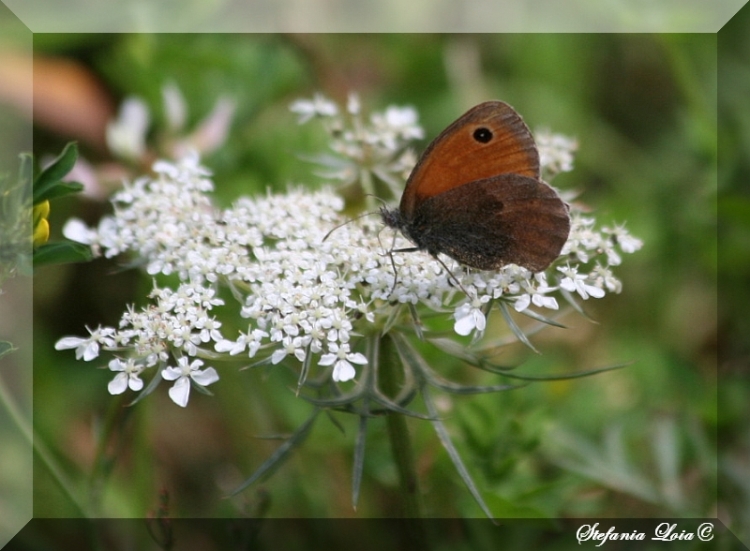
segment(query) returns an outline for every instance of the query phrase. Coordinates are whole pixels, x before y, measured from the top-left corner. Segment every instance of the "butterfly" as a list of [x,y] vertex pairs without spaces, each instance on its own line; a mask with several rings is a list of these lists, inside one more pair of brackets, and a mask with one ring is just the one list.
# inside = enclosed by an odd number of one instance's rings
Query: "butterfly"
[[436,258],[440,252],[467,266],[484,270],[496,269],[508,264],[515,264],[536,272],[543,271],[558,257],[568,237],[570,229],[569,208],[553,188],[541,180],[539,154],[531,132],[517,112],[505,102],[487,101],[472,108],[445,129],[426,149],[408,178],[399,207],[395,209],[382,208],[380,212],[383,222],[388,226],[398,230],[416,246],[402,251],[424,250]]

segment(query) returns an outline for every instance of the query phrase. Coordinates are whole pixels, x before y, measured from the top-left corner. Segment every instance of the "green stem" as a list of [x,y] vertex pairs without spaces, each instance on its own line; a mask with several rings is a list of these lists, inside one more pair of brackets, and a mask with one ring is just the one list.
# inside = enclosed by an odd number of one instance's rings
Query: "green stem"
[[[389,412],[386,416],[387,429],[394,459],[399,475],[402,500],[402,506],[401,517],[409,519],[424,519],[424,511],[418,481],[414,452],[404,414]],[[393,342],[387,336],[381,339],[381,349],[380,360],[377,366],[380,390],[389,398],[395,397],[398,393],[399,387],[403,374]],[[410,543],[409,549],[429,550],[428,540],[424,522],[417,520],[407,524],[406,528]]]
[[57,460],[44,444],[41,438],[35,434],[30,422],[25,415],[21,412],[1,378],[0,379],[0,402],[25,441],[32,446],[33,451],[46,467],[53,479],[68,498],[82,518],[91,518],[91,513],[78,496],[71,482],[64,473]]

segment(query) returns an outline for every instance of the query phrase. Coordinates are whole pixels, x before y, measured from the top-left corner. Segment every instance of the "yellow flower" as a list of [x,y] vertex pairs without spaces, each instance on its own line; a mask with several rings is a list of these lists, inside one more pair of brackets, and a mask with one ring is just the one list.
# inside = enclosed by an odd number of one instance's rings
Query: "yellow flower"
[[33,235],[33,244],[35,248],[45,243],[49,237],[49,224],[47,218],[49,216],[50,208],[49,201],[47,200],[33,206],[33,222],[34,226]]

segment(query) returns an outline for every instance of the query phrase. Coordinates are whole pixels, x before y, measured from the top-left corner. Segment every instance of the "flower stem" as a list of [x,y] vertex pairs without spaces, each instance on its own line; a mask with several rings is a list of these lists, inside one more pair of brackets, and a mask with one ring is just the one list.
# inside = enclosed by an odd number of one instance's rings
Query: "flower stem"
[[37,457],[48,470],[49,474],[69,500],[76,512],[83,518],[91,518],[91,513],[84,503],[80,500],[74,485],[66,475],[63,469],[53,454],[44,443],[40,435],[35,434],[27,415],[23,413],[12,397],[12,394],[0,378],[0,404],[15,426],[21,434],[24,441],[30,445]]
[[[399,474],[402,503],[401,518],[416,519],[424,519],[424,512],[416,469],[415,456],[404,414],[389,411],[386,417],[387,429],[395,463]],[[378,379],[381,391],[389,398],[395,397],[398,393],[400,376],[402,372],[394,344],[387,336],[381,340],[381,352],[378,367]],[[406,527],[411,549],[429,549],[428,540],[424,521],[409,522]]]

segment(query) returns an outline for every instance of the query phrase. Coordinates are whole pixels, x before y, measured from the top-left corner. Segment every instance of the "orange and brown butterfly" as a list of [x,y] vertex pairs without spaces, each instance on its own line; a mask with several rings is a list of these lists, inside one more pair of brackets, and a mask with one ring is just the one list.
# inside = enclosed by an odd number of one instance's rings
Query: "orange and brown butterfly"
[[398,230],[417,246],[410,250],[425,250],[433,256],[443,253],[468,266],[485,270],[513,263],[535,272],[543,271],[558,257],[570,231],[569,207],[551,187],[540,179],[540,164],[538,151],[530,130],[513,108],[501,101],[487,101],[472,108],[449,126],[428,146],[409,177],[398,209],[380,209],[385,224]]

